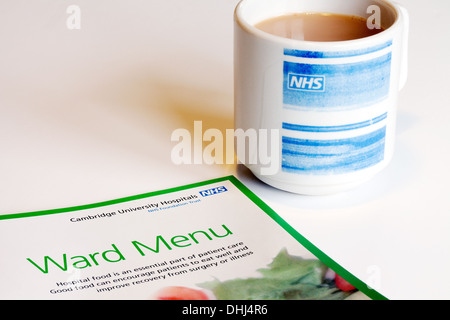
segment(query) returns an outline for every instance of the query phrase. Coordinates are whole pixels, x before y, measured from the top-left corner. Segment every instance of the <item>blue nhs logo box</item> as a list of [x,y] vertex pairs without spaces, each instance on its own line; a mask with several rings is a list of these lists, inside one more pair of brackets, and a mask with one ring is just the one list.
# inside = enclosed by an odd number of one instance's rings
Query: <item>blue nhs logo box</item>
[[305,75],[301,74],[289,73],[288,76],[288,89],[295,90],[307,91],[320,92],[325,92],[325,76],[315,75]]
[[228,191],[225,187],[226,186],[220,186],[218,187],[209,189],[201,191],[199,191],[200,195],[204,197],[220,193]]

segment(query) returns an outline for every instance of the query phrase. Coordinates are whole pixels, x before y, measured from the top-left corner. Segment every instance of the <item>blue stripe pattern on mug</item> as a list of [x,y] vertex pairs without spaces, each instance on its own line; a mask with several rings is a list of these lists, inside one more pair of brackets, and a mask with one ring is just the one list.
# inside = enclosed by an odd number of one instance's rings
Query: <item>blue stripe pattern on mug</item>
[[336,126],[315,126],[301,125],[284,122],[282,124],[282,128],[288,130],[294,131],[309,132],[337,132],[346,131],[364,128],[378,123],[386,119],[387,117],[387,112],[383,114],[370,120],[365,121],[356,123]]
[[386,127],[383,127],[371,133],[355,137],[341,139],[327,140],[321,140],[301,139],[283,136],[282,139],[282,170],[288,172],[306,174],[342,174],[370,167],[378,163],[384,159]]
[[283,103],[286,108],[308,108],[313,110],[348,109],[363,107],[382,101],[388,97],[390,85],[391,59],[392,41],[369,49],[340,52],[310,52],[285,49],[285,58],[283,70],[284,75],[283,82]]
[[[381,103],[389,97],[392,50],[392,40],[367,48],[343,51],[308,51],[289,49],[284,49],[283,80],[283,106],[286,110],[285,117],[282,122],[283,135],[282,140],[282,168],[284,172],[309,175],[345,174],[371,167],[383,161],[385,156],[386,121],[388,117],[388,110],[381,111],[378,116],[371,111],[366,113],[372,115],[354,122],[336,124],[332,118],[316,116],[316,119],[322,119],[317,123],[302,123],[302,111],[308,119],[310,113],[333,112],[341,119],[347,119],[347,111],[351,118],[352,110],[369,107]],[[297,116],[291,112],[299,113]]]

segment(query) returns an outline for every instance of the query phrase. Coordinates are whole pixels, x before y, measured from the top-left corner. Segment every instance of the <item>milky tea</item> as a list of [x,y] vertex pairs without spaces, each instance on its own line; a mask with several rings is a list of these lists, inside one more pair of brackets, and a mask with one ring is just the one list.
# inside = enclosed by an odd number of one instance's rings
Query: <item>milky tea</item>
[[310,41],[342,41],[358,39],[374,35],[383,31],[383,28],[376,26],[368,26],[366,18],[355,16],[337,14],[319,13],[295,13],[271,18],[258,23],[254,26],[261,30],[274,35],[290,39]]

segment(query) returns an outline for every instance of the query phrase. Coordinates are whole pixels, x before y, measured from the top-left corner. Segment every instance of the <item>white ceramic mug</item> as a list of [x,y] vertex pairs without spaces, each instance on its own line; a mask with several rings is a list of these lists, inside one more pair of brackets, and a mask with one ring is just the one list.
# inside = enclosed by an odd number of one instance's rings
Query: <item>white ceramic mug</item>
[[[299,194],[318,195],[334,193],[352,188],[369,179],[386,167],[393,155],[395,135],[396,111],[399,90],[405,85],[407,74],[407,46],[409,19],[405,9],[389,1],[380,0],[242,0],[235,9],[235,129],[279,132],[277,150],[272,150],[272,159],[278,159],[275,170],[263,172],[268,164],[256,161],[250,162],[238,154],[239,161],[243,163],[261,180],[274,187]],[[269,18],[294,13],[317,12],[369,17],[368,9],[375,5],[380,11],[381,24],[385,30],[375,35],[354,40],[329,42],[319,42],[296,40],[275,36],[257,29],[254,25]],[[257,158],[257,149],[252,149],[249,158]]]

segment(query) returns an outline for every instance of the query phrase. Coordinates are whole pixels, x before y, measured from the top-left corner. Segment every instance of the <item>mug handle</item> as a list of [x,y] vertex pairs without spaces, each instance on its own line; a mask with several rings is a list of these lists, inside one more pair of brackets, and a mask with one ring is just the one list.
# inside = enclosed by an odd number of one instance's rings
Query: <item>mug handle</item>
[[402,17],[403,28],[402,33],[402,55],[401,60],[399,86],[399,90],[403,89],[406,83],[408,75],[408,52],[409,34],[410,22],[409,15],[407,11],[403,6],[396,4],[399,11]]

